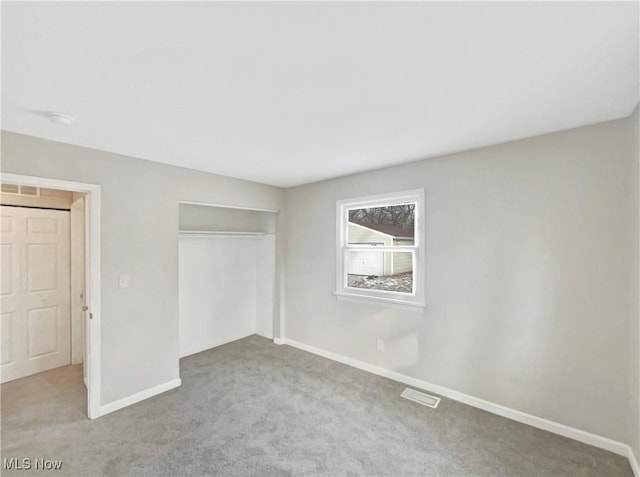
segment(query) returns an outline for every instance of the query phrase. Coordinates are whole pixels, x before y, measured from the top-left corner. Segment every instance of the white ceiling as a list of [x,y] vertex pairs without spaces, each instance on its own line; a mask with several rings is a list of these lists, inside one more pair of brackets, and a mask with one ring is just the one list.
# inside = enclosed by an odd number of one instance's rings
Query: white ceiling
[[[638,2],[568,3],[473,2],[427,3],[265,3],[91,3],[2,3],[2,126],[6,130],[285,187],[356,172],[627,116],[638,102]],[[42,111],[58,111],[76,117],[73,127],[54,126],[42,115]]]

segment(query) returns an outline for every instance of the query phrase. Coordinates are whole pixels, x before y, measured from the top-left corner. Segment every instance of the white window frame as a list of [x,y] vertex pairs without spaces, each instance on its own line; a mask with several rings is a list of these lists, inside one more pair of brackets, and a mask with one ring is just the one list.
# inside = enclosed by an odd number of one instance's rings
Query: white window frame
[[[340,200],[336,201],[336,288],[335,295],[337,299],[360,302],[416,311],[423,311],[425,307],[425,250],[424,189],[414,189],[405,191]],[[410,246],[387,246],[348,245],[348,209],[380,207],[403,204],[408,202],[415,202],[414,237],[414,244]],[[361,251],[370,252],[374,250],[378,252],[413,252],[413,293],[407,293],[347,287],[346,256],[348,252]]]

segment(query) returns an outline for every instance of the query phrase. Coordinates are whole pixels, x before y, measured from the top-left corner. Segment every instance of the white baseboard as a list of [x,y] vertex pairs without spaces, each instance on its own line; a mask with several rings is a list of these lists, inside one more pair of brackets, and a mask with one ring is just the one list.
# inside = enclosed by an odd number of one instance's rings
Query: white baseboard
[[281,345],[286,344],[285,341],[286,341],[285,339],[277,338],[273,338],[273,340],[274,344]]
[[581,430],[481,399],[467,394],[411,377],[373,365],[350,358],[287,338],[280,338],[276,344],[285,344],[347,365],[427,391],[443,396],[448,398],[546,431],[561,435],[629,458],[636,477],[640,477],[637,461],[631,449],[627,444]]
[[634,473],[635,477],[640,477],[640,465],[637,457],[634,452],[631,448],[632,447],[628,446],[628,458],[632,469]]
[[105,405],[101,406],[99,412],[99,416],[103,416],[110,413],[131,405],[149,398],[177,387],[181,386],[181,379],[177,378],[166,383],[158,385],[148,389],[139,392],[124,398],[117,400]]

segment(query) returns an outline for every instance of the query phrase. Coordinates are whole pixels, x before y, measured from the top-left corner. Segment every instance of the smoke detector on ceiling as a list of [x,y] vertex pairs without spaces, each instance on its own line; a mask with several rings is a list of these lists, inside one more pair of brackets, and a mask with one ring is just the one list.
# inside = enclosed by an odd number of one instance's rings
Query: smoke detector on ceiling
[[68,126],[72,125],[75,120],[73,117],[60,113],[54,112],[48,113],[48,118],[53,124]]

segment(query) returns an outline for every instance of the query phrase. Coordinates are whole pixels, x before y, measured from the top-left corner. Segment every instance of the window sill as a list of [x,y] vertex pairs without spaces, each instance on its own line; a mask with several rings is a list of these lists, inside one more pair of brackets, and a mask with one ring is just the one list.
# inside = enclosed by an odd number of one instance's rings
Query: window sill
[[425,310],[426,305],[421,303],[413,303],[402,300],[390,298],[378,297],[336,291],[333,293],[338,300],[381,306],[408,311],[421,312]]

